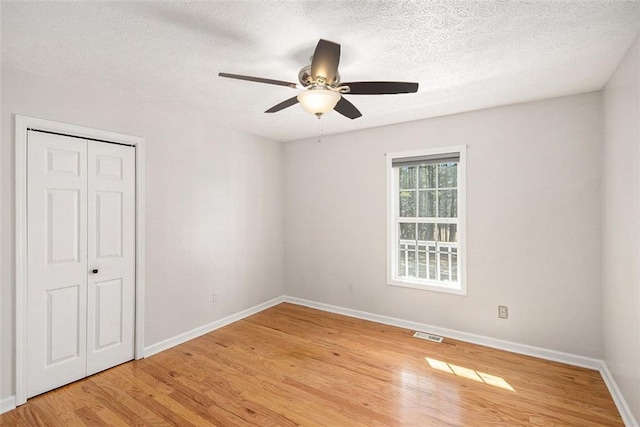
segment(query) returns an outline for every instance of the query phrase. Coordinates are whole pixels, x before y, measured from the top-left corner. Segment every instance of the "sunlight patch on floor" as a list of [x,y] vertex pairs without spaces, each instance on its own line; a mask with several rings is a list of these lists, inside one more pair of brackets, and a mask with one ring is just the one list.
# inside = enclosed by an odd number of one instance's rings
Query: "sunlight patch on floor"
[[496,387],[515,392],[512,386],[505,380],[501,377],[477,371],[472,369],[459,366],[435,359],[425,357],[430,366],[434,369],[444,372],[449,373],[475,381],[484,383]]

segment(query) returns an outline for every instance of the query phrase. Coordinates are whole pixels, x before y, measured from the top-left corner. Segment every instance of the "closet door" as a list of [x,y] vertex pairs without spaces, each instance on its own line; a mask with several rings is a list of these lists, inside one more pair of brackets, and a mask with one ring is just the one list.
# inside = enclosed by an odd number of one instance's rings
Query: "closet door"
[[27,328],[27,395],[30,397],[86,376],[87,290],[87,188],[86,140],[32,131],[28,131],[28,176],[27,225],[28,229]]
[[89,270],[88,287],[87,376],[134,358],[135,240],[135,151],[133,147],[88,141],[88,262]]
[[28,161],[27,170],[27,244],[28,248],[27,303],[27,397],[34,396],[134,358],[135,272],[135,151],[133,147],[90,141],[78,138],[28,130],[27,141]]

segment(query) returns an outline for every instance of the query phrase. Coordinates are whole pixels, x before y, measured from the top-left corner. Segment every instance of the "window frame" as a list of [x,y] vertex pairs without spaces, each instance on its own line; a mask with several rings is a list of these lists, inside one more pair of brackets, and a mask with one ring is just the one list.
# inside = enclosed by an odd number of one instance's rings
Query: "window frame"
[[[387,186],[387,285],[460,295],[467,295],[466,266],[466,152],[467,146],[461,145],[391,153],[386,153]],[[405,159],[415,157],[444,155],[449,154],[459,156],[457,171],[457,205],[458,263],[459,269],[457,282],[451,283],[436,280],[401,277],[397,275],[399,252],[398,238],[399,202],[399,176],[398,167],[394,168],[392,164],[394,159]]]

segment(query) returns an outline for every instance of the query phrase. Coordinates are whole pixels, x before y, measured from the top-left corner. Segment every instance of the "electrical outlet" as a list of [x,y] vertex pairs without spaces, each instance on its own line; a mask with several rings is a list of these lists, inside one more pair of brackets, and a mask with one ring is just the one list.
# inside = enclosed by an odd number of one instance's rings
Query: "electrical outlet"
[[499,305],[498,308],[498,317],[502,319],[507,319],[508,317],[508,307],[506,306]]
[[218,302],[218,292],[214,291],[213,294],[213,302],[214,304]]
[[352,283],[347,283],[347,292],[349,293],[353,293],[354,291],[354,284]]

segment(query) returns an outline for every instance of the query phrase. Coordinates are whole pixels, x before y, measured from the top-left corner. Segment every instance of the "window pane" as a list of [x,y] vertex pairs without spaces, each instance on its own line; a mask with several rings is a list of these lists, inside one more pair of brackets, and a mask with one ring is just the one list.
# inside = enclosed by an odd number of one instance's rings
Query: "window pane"
[[407,275],[410,277],[416,277],[416,255],[414,251],[410,251],[408,252],[407,271]]
[[444,163],[442,164],[438,164],[438,188],[446,188],[457,187],[457,163]]
[[457,190],[438,190],[438,217],[457,217]]
[[418,277],[424,279],[428,278],[427,277],[427,253],[425,252],[419,252],[418,255]]
[[438,165],[434,164],[429,165],[419,166],[419,188],[436,188],[436,174],[437,166]]
[[429,266],[429,279],[434,280],[436,279],[436,273],[437,269],[436,260],[436,253],[432,252],[428,252]]
[[451,268],[452,270],[452,281],[457,281],[457,274],[458,270],[457,261],[457,255],[453,253],[452,258]]
[[399,168],[399,189],[416,189],[416,180],[417,166],[403,166]]
[[436,230],[436,226],[432,223],[419,223],[418,226],[418,241],[435,241],[436,239],[435,234]]
[[435,217],[436,205],[436,191],[434,190],[425,191],[424,189],[419,192],[419,217]]
[[416,191],[400,191],[399,198],[399,213],[400,217],[416,217]]
[[439,280],[445,281],[449,281],[449,267],[450,269],[449,262],[449,258],[447,254],[442,252],[439,256],[440,262],[440,276]]
[[399,250],[398,261],[398,276],[403,277],[401,276],[406,276],[406,260],[407,252],[403,250]]
[[399,226],[399,231],[400,239],[403,240],[416,240],[416,224],[412,223],[400,223]]
[[438,224],[438,236],[437,241],[442,242],[457,243],[457,224]]

